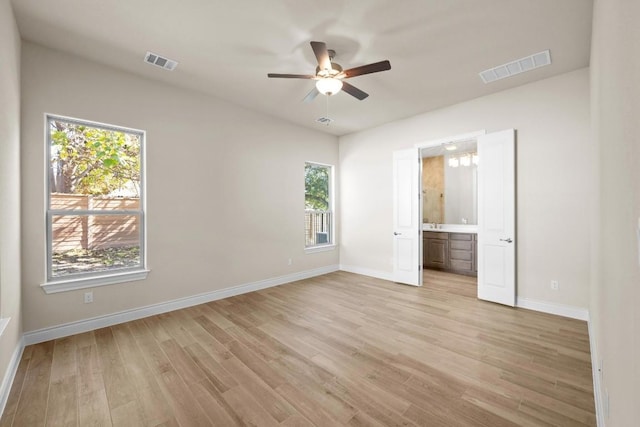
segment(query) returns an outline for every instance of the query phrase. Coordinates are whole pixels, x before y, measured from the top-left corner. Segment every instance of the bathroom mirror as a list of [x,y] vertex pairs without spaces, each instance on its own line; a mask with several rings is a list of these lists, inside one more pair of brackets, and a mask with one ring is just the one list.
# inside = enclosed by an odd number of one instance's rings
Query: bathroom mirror
[[423,223],[452,224],[460,225],[464,224],[477,225],[477,167],[478,161],[476,140],[471,141],[461,141],[436,147],[423,148],[421,153],[422,161]]

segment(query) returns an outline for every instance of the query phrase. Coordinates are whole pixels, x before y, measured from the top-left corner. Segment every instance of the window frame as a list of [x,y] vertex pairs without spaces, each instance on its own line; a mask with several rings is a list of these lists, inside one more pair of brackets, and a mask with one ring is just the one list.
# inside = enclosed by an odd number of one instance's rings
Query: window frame
[[[306,241],[306,237],[305,235],[304,249],[305,253],[313,253],[334,250],[336,246],[335,238],[336,218],[334,206],[335,206],[335,188],[334,183],[335,165],[311,161],[305,161],[304,166],[309,165],[322,167],[324,168],[328,168],[329,172],[329,182],[328,187],[329,195],[328,208],[325,212],[330,213],[331,223],[329,237],[329,242],[307,246]],[[306,194],[306,171],[303,175],[305,184],[305,196]],[[306,206],[304,211],[307,212]],[[306,224],[305,226],[305,232],[306,230]]]
[[[47,294],[120,283],[145,279],[150,271],[147,267],[147,241],[146,218],[147,214],[146,195],[146,132],[142,130],[53,114],[44,113],[45,127],[45,235],[46,243],[45,254],[46,266],[45,283],[40,285]],[[107,210],[51,209],[51,188],[49,176],[51,165],[51,138],[50,123],[55,120],[110,131],[121,132],[138,135],[140,139],[140,181],[139,185],[140,199],[138,210]],[[53,276],[53,217],[62,215],[67,216],[97,216],[101,215],[120,216],[139,216],[139,241],[140,265],[133,267],[127,267],[111,270],[74,274],[66,276]]]

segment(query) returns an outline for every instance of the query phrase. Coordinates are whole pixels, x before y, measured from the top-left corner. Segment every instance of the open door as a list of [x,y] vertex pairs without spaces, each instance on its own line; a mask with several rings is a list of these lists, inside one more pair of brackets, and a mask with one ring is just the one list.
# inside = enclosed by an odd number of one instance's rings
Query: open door
[[477,145],[479,159],[478,170],[478,298],[510,306],[515,306],[516,290],[516,251],[515,216],[515,130],[511,129],[494,133],[478,136]]
[[420,157],[418,148],[403,150],[393,152],[393,270],[393,278],[395,282],[417,286],[422,286],[421,224],[420,201]]

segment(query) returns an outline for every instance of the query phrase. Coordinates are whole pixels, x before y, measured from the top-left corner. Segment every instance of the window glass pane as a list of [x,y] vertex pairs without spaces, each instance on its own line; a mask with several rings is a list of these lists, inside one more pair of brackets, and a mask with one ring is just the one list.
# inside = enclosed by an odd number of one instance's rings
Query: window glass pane
[[331,241],[332,213],[330,212],[306,210],[305,213],[305,242],[306,246],[310,246],[333,243]]
[[[50,147],[49,186],[52,209],[92,209],[88,196],[139,198],[140,194],[141,135],[136,133],[103,128],[52,118],[48,118]],[[108,204],[106,209],[113,209]]]
[[330,167],[326,166],[317,165],[310,163],[305,163],[305,208],[313,210],[328,210],[330,207],[330,196],[329,192],[330,184]]
[[307,247],[332,243],[332,221],[330,185],[331,173],[331,167],[327,166],[310,163],[305,163],[305,244]]
[[53,215],[51,227],[52,233],[52,277],[58,277],[76,274],[94,273],[129,268],[141,268],[140,246],[141,238],[141,221],[139,215]]

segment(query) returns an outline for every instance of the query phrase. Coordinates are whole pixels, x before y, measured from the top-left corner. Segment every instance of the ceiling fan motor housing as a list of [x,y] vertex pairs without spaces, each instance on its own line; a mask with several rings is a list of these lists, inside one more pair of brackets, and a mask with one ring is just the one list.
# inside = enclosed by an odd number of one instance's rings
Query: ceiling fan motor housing
[[343,71],[343,69],[341,65],[337,63],[332,62],[331,65],[332,68],[328,70],[322,69],[318,65],[316,68],[316,75],[319,77],[333,77],[337,75]]

